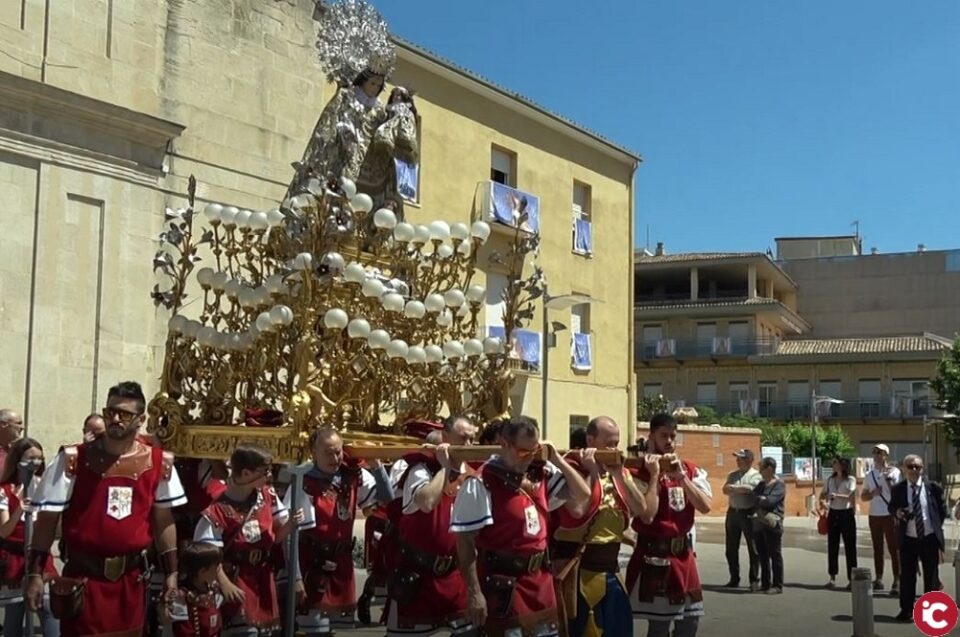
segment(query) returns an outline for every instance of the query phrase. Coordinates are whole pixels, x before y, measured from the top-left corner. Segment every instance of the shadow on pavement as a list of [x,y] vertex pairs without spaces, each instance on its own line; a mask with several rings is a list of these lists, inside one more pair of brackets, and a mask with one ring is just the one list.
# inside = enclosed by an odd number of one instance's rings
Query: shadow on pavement
[[703,585],[702,588],[707,591],[721,594],[738,595],[756,595],[759,593],[753,593],[747,588],[739,587],[741,588],[732,588],[721,585]]

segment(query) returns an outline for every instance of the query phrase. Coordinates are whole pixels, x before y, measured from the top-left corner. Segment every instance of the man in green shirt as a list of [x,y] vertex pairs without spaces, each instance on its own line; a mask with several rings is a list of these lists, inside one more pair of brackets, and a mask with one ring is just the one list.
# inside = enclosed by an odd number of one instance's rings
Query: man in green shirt
[[738,588],[740,583],[740,573],[739,554],[742,535],[746,542],[749,560],[749,576],[750,590],[754,592],[759,591],[759,564],[751,517],[756,505],[754,490],[761,480],[760,472],[753,468],[754,454],[751,449],[741,449],[733,453],[736,459],[737,469],[729,474],[721,491],[729,497],[729,505],[727,510],[725,523],[726,557],[730,574],[730,580],[726,586],[730,588]]

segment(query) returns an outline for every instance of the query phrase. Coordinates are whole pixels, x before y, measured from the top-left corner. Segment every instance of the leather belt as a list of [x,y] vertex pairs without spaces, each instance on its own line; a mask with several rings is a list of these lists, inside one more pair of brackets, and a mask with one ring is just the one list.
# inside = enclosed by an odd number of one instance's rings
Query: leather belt
[[660,539],[642,539],[638,538],[638,546],[645,554],[656,557],[662,557],[673,556],[680,557],[686,554],[691,547],[689,536],[681,536],[679,537]]
[[268,560],[269,554],[263,550],[259,549],[250,549],[246,550],[233,550],[224,555],[224,559],[237,566],[248,564],[251,566],[258,566]]
[[309,535],[302,535],[304,542],[313,553],[314,561],[328,560],[333,561],[342,555],[351,553],[353,549],[353,540],[341,540],[334,542],[323,542],[316,538]]
[[545,552],[539,552],[528,555],[520,555],[487,551],[483,551],[481,555],[481,562],[494,573],[503,575],[516,576],[536,573],[546,566],[547,556]]
[[101,557],[73,550],[68,550],[67,563],[70,570],[77,570],[89,576],[97,578],[103,578],[114,582],[120,580],[123,576],[132,571],[145,568],[144,556],[142,552],[110,557]]
[[619,564],[620,542],[613,542],[602,544],[587,544],[581,559],[580,568],[590,571],[597,572],[610,572],[614,573],[619,571]]
[[2,539],[0,542],[0,549],[8,553],[20,556],[25,556],[24,546],[23,543],[11,541],[7,539]]
[[408,563],[419,569],[428,571],[439,577],[445,576],[454,570],[457,565],[457,559],[455,555],[449,555],[437,554],[421,551],[405,543],[400,545],[400,556]]

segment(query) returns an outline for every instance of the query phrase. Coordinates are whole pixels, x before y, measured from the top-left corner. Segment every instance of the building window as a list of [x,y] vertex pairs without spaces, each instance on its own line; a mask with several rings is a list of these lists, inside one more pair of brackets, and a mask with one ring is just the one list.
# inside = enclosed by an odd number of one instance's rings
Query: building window
[[752,413],[751,408],[749,390],[749,384],[746,382],[729,382],[729,397],[730,403],[728,407],[727,412],[731,414],[747,414]]
[[716,407],[717,398],[716,383],[698,383],[696,391],[696,404],[711,407]]
[[858,390],[859,412],[861,418],[874,418],[880,416],[881,390],[880,392],[881,383],[879,379],[861,379],[858,383]]
[[490,177],[491,181],[509,186],[515,188],[517,184],[516,177],[517,165],[516,154],[500,147],[493,146],[491,150],[491,170]]
[[696,326],[696,341],[695,345],[698,356],[709,356],[713,353],[714,347],[714,342],[717,335],[717,327],[715,323],[710,322],[708,323],[698,323]]
[[788,418],[793,419],[807,420],[810,416],[811,396],[809,388],[809,383],[806,381],[790,381],[788,384]]
[[912,417],[928,415],[929,411],[929,394],[928,381],[924,379],[893,379],[892,384],[891,415],[902,417]]
[[574,370],[590,370],[592,366],[592,337],[590,325],[590,304],[578,304],[571,307],[571,364]]
[[[825,380],[819,382],[818,389],[818,394],[822,397],[826,397],[838,399],[842,399],[842,383],[838,380]],[[823,403],[818,406],[818,415],[821,417],[835,418],[840,417],[841,404],[831,403]]]
[[589,256],[593,253],[592,234],[592,193],[589,185],[574,181],[573,188],[572,219],[572,249],[574,253]]
[[663,327],[660,325],[644,325],[642,329],[642,337],[641,341],[642,353],[642,358],[647,359],[657,358],[658,344],[664,338]]
[[777,387],[776,383],[768,382],[763,382],[758,384],[758,389],[757,416],[765,418],[770,418],[774,417],[775,408],[776,392]]
[[736,355],[748,355],[756,353],[750,349],[749,326],[749,322],[730,322],[727,331],[730,342],[730,353]]
[[658,398],[663,395],[663,385],[660,383],[647,383],[643,385],[643,398],[650,399]]

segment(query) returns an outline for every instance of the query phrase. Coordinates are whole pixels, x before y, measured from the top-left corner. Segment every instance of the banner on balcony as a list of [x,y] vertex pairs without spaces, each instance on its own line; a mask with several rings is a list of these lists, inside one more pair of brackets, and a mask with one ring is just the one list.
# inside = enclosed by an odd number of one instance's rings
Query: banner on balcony
[[584,219],[576,219],[574,222],[574,248],[577,252],[585,254],[592,254],[592,227],[590,222]]
[[592,362],[591,341],[589,333],[574,333],[571,343],[572,368],[578,370],[590,370],[592,366]]
[[[526,193],[506,185],[491,181],[492,195],[492,214],[493,220],[513,227],[519,226],[522,230],[536,234],[540,231],[540,221],[539,198],[534,195]],[[522,224],[518,222],[523,213],[527,214],[526,220]]]
[[[540,333],[526,330],[512,330],[511,335],[511,343],[506,344],[508,357],[522,362],[525,368],[538,369],[540,365]],[[505,328],[501,326],[488,326],[488,335],[505,341]]]
[[408,163],[400,159],[394,159],[396,169],[397,189],[398,194],[406,201],[417,201],[419,178],[418,180],[419,165]]

